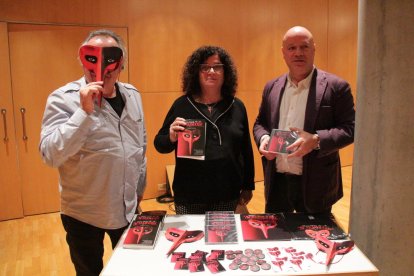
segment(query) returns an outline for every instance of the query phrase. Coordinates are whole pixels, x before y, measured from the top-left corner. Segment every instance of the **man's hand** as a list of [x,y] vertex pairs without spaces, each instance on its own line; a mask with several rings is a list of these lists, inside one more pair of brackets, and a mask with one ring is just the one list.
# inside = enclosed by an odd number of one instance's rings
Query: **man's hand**
[[91,114],[93,112],[94,108],[94,100],[99,97],[103,91],[103,83],[104,82],[101,81],[97,82],[91,82],[89,83],[79,91],[80,95],[80,101],[81,107],[87,114]]
[[276,153],[267,151],[266,149],[270,139],[270,136],[266,135],[264,136],[263,137],[259,147],[259,152],[268,160],[272,160],[276,158],[278,154]]
[[294,131],[298,134],[299,138],[291,145],[287,147],[287,151],[288,150],[292,151],[292,153],[288,155],[288,158],[293,157],[302,157],[312,151],[317,147],[318,143],[318,139],[316,135],[314,134],[309,133],[301,129],[300,129],[292,127],[289,130]]

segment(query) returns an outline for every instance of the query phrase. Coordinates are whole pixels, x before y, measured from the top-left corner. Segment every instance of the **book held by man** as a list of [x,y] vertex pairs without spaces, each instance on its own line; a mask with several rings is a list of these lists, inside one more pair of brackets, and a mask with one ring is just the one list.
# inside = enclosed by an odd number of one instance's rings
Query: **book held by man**
[[187,158],[199,160],[204,160],[205,158],[206,124],[205,120],[201,119],[187,119],[186,122],[185,130],[178,132],[177,151],[177,158]]
[[273,129],[271,133],[269,142],[267,146],[267,151],[272,152],[274,152],[284,154],[289,154],[293,151],[287,149],[287,146],[288,147],[294,143],[298,138],[298,134],[294,131],[287,130]]
[[143,248],[152,249],[154,246],[163,223],[163,219],[166,214],[155,212],[145,212],[136,215],[130,224],[123,244],[123,248]]

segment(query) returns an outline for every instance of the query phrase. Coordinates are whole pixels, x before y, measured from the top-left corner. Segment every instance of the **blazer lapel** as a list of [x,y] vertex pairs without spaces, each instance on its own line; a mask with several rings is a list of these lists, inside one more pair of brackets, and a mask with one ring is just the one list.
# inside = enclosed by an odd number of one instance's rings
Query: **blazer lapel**
[[271,111],[272,117],[272,128],[278,128],[279,121],[280,117],[280,110],[281,100],[283,96],[287,79],[287,74],[285,74],[285,75],[277,80],[272,88],[271,97],[270,101],[276,103],[277,108],[276,108]]
[[305,116],[304,129],[306,131],[312,133],[315,131],[315,126],[317,115],[319,112],[321,102],[326,88],[327,82],[325,74],[321,71],[315,68],[314,73],[312,77],[307,103]]

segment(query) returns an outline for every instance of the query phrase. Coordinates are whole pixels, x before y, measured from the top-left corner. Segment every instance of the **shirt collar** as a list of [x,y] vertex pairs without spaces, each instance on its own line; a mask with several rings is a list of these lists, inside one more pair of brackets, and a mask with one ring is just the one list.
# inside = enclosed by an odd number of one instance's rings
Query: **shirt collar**
[[314,72],[315,68],[314,66],[311,72],[310,72],[306,78],[299,82],[298,81],[298,85],[296,86],[292,81],[289,74],[288,73],[287,80],[288,78],[288,83],[289,87],[300,87],[302,88],[309,89],[310,87],[312,76]]

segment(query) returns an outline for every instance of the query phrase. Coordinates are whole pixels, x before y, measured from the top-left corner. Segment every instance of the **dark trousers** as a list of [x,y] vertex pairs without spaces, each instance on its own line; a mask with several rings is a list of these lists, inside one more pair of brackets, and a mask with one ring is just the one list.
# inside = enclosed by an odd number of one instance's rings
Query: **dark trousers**
[[[305,206],[303,194],[302,183],[302,176],[298,175],[289,174],[281,173],[275,173],[276,180],[273,182],[277,184],[269,188],[269,195],[265,207],[265,212],[269,213],[290,212],[296,211],[297,212],[309,213]],[[331,207],[322,212],[318,212],[318,214],[327,214],[331,213]]]
[[280,173],[276,173],[275,176],[276,178],[274,182],[276,185],[270,187],[269,192],[268,200],[266,202],[265,211],[270,213],[287,212],[291,212],[295,211],[300,212],[305,212],[306,210],[304,205],[303,194],[301,184],[301,176],[299,175],[288,174]]
[[71,258],[76,270],[76,274],[80,276],[87,275],[99,275],[103,267],[104,242],[103,244],[105,232],[109,235],[112,245],[112,249],[114,248],[128,225],[122,228],[110,230],[96,227],[80,221],[68,216],[61,214],[62,223],[66,232],[66,240],[69,246]]

